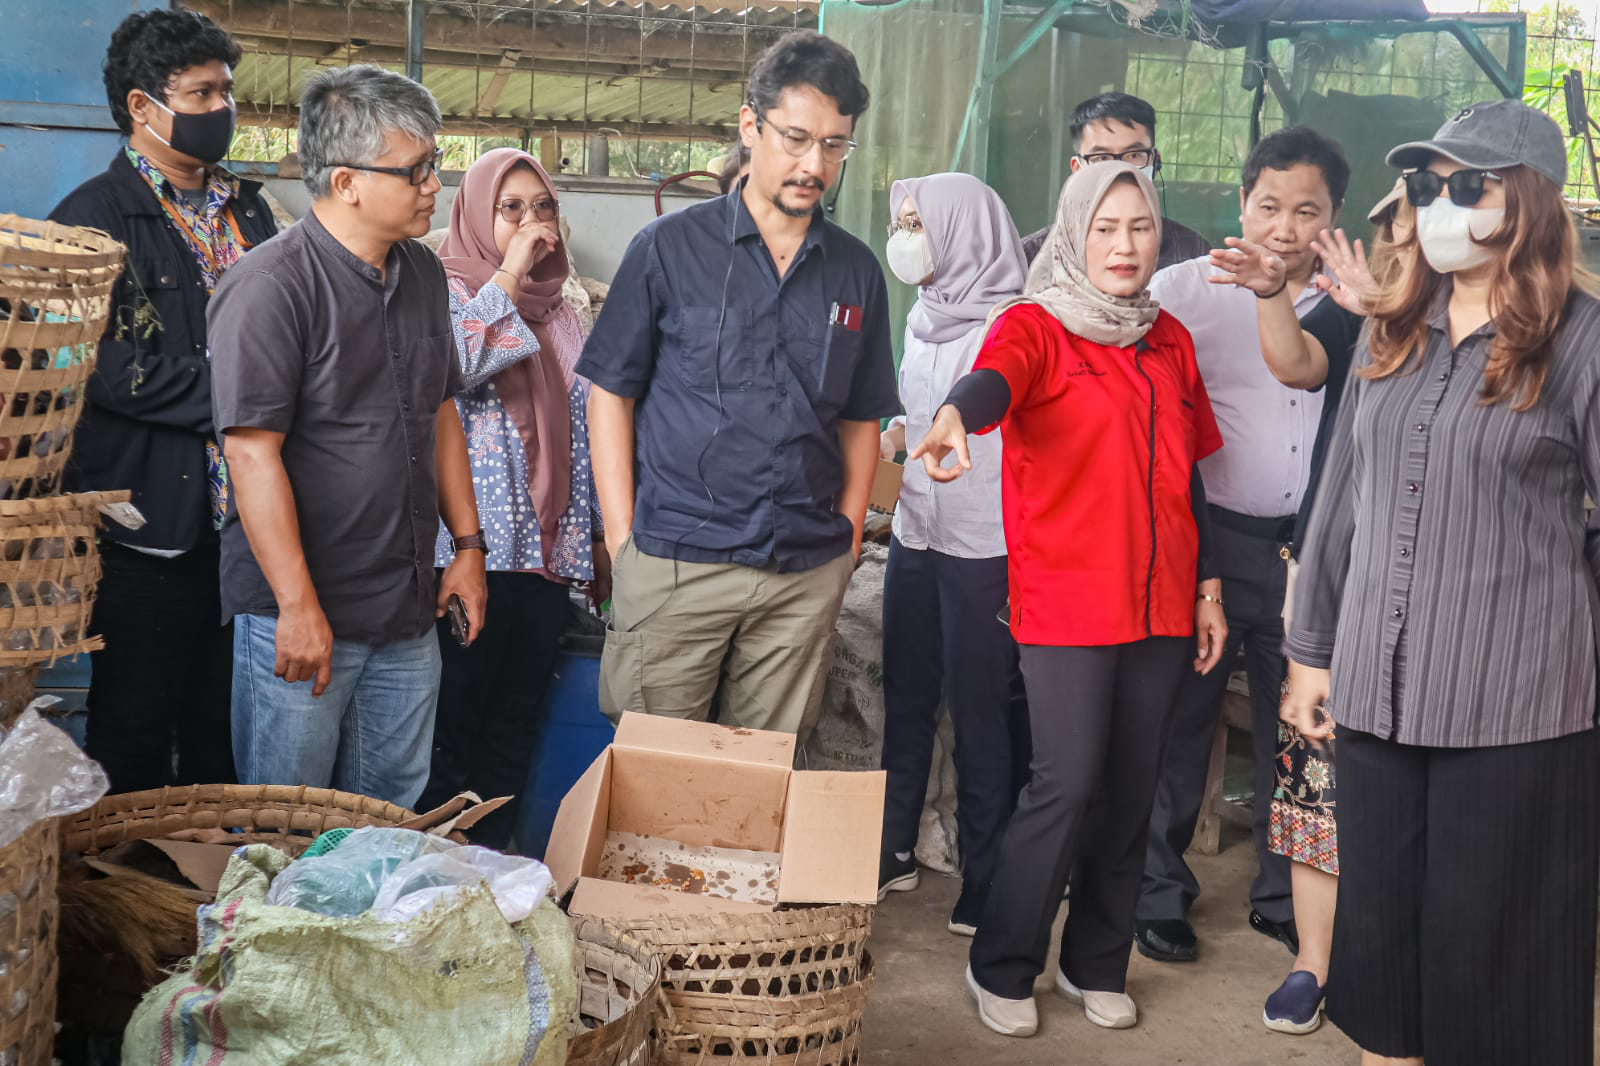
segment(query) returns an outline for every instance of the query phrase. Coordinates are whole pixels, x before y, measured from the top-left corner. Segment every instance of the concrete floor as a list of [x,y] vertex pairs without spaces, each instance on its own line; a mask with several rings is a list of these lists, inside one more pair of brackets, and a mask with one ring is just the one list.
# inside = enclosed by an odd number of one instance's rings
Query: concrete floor
[[1191,863],[1206,891],[1191,915],[1201,942],[1201,959],[1192,964],[1158,964],[1133,952],[1128,986],[1141,1011],[1138,1025],[1130,1030],[1106,1031],[1086,1021],[1081,1010],[1051,990],[1055,960],[1037,986],[1041,1029],[1032,1039],[1003,1038],[981,1025],[963,978],[969,941],[944,929],[960,885],[955,879],[924,871],[917,891],[893,894],[877,909],[871,946],[878,974],[866,1015],[864,1063],[870,1066],[924,1066],[942,1064],[1085,1066],[1335,1066],[1350,1066],[1359,1060],[1356,1047],[1329,1023],[1310,1036],[1292,1037],[1267,1031],[1261,1022],[1263,1001],[1287,973],[1293,958],[1285,948],[1249,929],[1247,896],[1255,862],[1246,837],[1237,833],[1216,857],[1191,856]]

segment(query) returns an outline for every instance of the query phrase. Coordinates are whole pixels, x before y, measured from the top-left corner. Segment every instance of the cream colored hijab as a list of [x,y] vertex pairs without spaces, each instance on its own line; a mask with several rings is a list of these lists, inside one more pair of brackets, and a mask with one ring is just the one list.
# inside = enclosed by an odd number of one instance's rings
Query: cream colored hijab
[[1125,175],[1133,178],[1149,204],[1159,237],[1161,212],[1153,184],[1141,171],[1121,161],[1086,165],[1064,183],[1054,224],[1031,268],[1022,295],[995,305],[988,317],[989,328],[1003,312],[1021,303],[1035,303],[1061,322],[1069,332],[1096,343],[1118,347],[1133,345],[1149,331],[1158,316],[1159,305],[1145,292],[1134,298],[1110,297],[1092,284],[1086,273],[1086,243],[1092,218],[1113,183]]

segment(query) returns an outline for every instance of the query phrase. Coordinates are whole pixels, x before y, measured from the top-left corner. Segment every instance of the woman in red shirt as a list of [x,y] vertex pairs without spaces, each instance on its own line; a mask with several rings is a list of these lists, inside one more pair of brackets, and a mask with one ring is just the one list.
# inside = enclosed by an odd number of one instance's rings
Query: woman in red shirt
[[1211,579],[1205,552],[1204,495],[1194,463],[1222,445],[1186,330],[1146,294],[1160,242],[1160,211],[1150,179],[1124,163],[1083,167],[1064,187],[1047,248],[1034,263],[1023,296],[997,306],[973,372],[956,384],[923,442],[912,453],[939,482],[968,470],[967,426],[1003,430],[1006,441],[1002,493],[1009,561],[1010,619],[1027,685],[1034,752],[1031,777],[1003,839],[996,877],[970,953],[967,978],[986,1026],[1007,1035],[1030,1036],[1038,1025],[1031,990],[1047,959],[1049,933],[1070,874],[1074,886],[1055,985],[1099,1026],[1124,1029],[1136,1022],[1136,1007],[1124,990],[1148,823],[1171,703],[1185,666],[1207,673],[1219,660],[1226,632],[1218,581]]

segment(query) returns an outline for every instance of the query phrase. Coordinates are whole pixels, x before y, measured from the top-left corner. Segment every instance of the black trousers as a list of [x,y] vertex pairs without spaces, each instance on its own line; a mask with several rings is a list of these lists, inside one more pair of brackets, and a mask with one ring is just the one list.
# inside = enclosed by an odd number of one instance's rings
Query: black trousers
[[568,588],[534,573],[490,571],[487,576],[488,600],[483,631],[470,647],[460,647],[444,619],[438,625],[442,669],[430,779],[417,806],[426,811],[469,789],[486,799],[512,794],[513,801],[485,818],[466,833],[475,844],[504,849],[512,840],[543,724],[545,698],[559,655],[559,642],[568,624]]
[[947,700],[954,728],[958,827],[965,882],[980,884],[992,881],[1001,837],[1027,773],[1026,700],[1013,697],[1018,671],[1017,646],[1003,617],[1008,595],[1007,558],[963,559],[930,550],[908,549],[896,539],[890,545],[883,596],[885,726],[882,765],[887,774],[883,845],[890,852],[914,850],[926,793],[941,702]]
[[1585,1066],[1593,1062],[1597,892],[1600,872],[1600,734],[1593,730],[1547,741],[1500,747],[1448,749],[1408,746],[1342,728],[1338,737],[1340,883],[1327,997],[1328,1016],[1361,1048],[1383,1056],[1424,1056],[1429,1066]]
[[1269,920],[1285,921],[1293,917],[1289,859],[1271,852],[1268,839],[1281,686],[1285,677],[1282,615],[1287,569],[1279,551],[1292,533],[1293,519],[1253,519],[1212,507],[1212,552],[1222,581],[1224,608],[1229,634],[1219,666],[1206,676],[1188,672],[1177,696],[1152,816],[1138,916],[1142,920],[1182,918],[1200,893],[1200,884],[1183,857],[1192,842],[1204,794],[1210,755],[1229,675],[1242,648],[1245,657],[1252,709],[1253,797],[1253,835],[1259,869],[1250,891],[1251,905]]
[[147,555],[102,537],[100,544],[102,572],[88,632],[104,636],[105,649],[91,654],[86,750],[106,769],[113,794],[172,785],[232,783],[235,779],[231,740],[232,624],[221,623],[218,543],[214,540],[173,559]]
[[1031,776],[1004,835],[997,872],[969,957],[978,984],[995,995],[1016,999],[1028,997],[1046,962],[1050,930],[1070,874],[1073,894],[1061,944],[1061,970],[1080,989],[1120,992],[1124,989],[1152,797],[1173,696],[1194,653],[1191,638],[1156,637],[1130,644],[1101,647],[1021,647],[1032,726],[1033,752]]

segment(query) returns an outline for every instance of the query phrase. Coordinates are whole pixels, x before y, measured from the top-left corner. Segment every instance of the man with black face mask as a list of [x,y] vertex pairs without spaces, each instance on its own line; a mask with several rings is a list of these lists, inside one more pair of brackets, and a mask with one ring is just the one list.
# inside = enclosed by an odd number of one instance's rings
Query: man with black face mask
[[255,183],[241,180],[216,164],[227,154],[236,122],[231,77],[242,50],[224,31],[204,16],[185,11],[155,10],[131,15],[114,31],[103,67],[110,111],[129,143],[117,151],[106,171],[73,190],[52,212],[52,220],[105,230],[128,247],[125,270],[112,296],[113,316],[103,337],[63,485],[65,491],[127,489],[148,523],[136,532],[112,526],[100,537],[103,568],[92,624],[107,646],[92,656],[87,750],[108,770],[113,792],[234,779],[229,728],[232,628],[221,623],[218,530],[230,493],[212,421],[211,376],[206,339],[206,306],[217,281],[244,252],[275,235],[276,227]]

